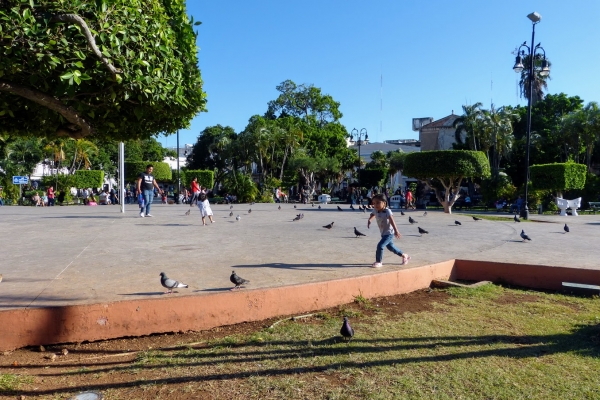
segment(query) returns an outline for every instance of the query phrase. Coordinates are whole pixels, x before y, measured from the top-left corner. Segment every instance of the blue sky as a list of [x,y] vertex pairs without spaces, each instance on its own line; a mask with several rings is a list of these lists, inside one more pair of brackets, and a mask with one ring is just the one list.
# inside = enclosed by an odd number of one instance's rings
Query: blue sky
[[[512,70],[515,48],[526,41],[530,44],[532,27],[527,15],[534,10],[543,16],[536,28],[536,43],[540,41],[553,65],[547,92],[581,96],[585,102],[600,101],[600,80],[596,77],[600,66],[600,0],[583,0],[571,3],[559,0],[529,1],[505,0],[501,1],[383,0],[369,2],[353,0],[326,0],[284,1],[280,0],[222,1],[187,0],[188,13],[203,23],[198,28],[199,63],[208,100],[207,111],[195,117],[190,128],[180,131],[180,144],[195,143],[199,134],[205,127],[220,124],[242,132],[252,114],[265,114],[268,101],[277,98],[276,86],[288,78],[298,84],[312,84],[341,103],[342,122],[348,130],[366,128],[372,141],[417,138],[419,133],[411,130],[412,117],[442,118],[453,111],[462,115],[462,105],[481,101],[487,109],[493,99],[495,106],[527,104],[517,93],[518,75]],[[166,146],[176,146],[176,135],[158,139]]]

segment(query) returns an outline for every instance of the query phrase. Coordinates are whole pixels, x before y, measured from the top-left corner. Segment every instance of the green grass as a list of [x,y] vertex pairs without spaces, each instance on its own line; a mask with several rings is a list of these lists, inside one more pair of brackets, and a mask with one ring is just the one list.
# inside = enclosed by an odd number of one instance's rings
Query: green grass
[[[479,214],[464,214],[464,216],[471,217],[475,216],[476,217],[487,220],[495,221],[512,222],[514,215],[510,214],[504,217],[502,216],[493,215]],[[529,220],[521,219],[521,222],[531,222],[531,220]]]
[[28,376],[21,376],[13,374],[0,374],[0,392],[5,391],[9,391],[18,389],[21,384],[27,384],[33,382],[33,378]]

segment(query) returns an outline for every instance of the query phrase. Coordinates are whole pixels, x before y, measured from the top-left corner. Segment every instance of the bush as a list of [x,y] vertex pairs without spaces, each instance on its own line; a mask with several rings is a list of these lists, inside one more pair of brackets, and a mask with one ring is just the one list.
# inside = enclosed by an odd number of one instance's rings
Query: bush
[[152,173],[157,181],[171,181],[172,177],[172,172],[168,163],[162,162],[136,161],[125,161],[125,177],[126,181],[137,181],[139,175],[146,170],[146,166],[149,164],[152,164],[154,168],[153,173]]
[[585,185],[587,168],[584,164],[578,164],[571,161],[566,163],[560,163],[533,165],[530,168],[530,178],[536,189],[554,190],[560,193],[565,190],[572,189],[583,189]]
[[69,191],[73,187],[75,187],[75,175],[68,175],[58,174],[60,175],[48,176],[44,176],[41,181],[43,186],[46,188],[53,186],[56,195],[61,190]]
[[225,185],[227,192],[237,197],[238,203],[255,201],[259,194],[258,188],[252,179],[250,175],[237,172],[232,172],[225,177]]
[[210,170],[186,170],[182,172],[182,184],[186,187],[191,187],[191,183],[194,177],[198,177],[198,184],[205,188],[213,188],[214,184],[214,172]]
[[500,198],[505,198],[509,200],[514,199],[516,196],[517,188],[513,185],[510,177],[504,173],[501,173],[495,177],[483,179],[481,185],[480,190],[483,200],[486,204],[493,202]]
[[102,188],[104,181],[104,171],[100,170],[77,170],[75,173],[75,187],[80,188]]
[[378,187],[382,186],[383,181],[386,177],[387,173],[387,169],[383,168],[375,168],[371,169],[361,169],[359,172],[359,182],[361,186],[369,188],[377,186]]

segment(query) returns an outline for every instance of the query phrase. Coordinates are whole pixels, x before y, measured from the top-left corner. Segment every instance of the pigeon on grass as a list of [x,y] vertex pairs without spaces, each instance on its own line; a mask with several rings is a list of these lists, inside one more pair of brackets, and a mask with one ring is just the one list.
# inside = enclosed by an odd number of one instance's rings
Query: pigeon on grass
[[357,230],[355,226],[354,229],[354,234],[355,234],[357,238],[361,236],[366,236],[366,235]]
[[344,316],[343,322],[342,326],[340,330],[340,334],[343,336],[344,340],[350,341],[353,337],[354,335],[354,331],[352,327],[350,326],[349,322],[348,317]]
[[521,231],[520,235],[523,240],[524,243],[527,240],[531,241],[531,238],[526,234],[525,233],[523,229],[522,232]]
[[420,227],[418,227],[418,230],[421,235],[426,234],[430,233],[429,232],[425,230]]
[[232,271],[232,273],[230,277],[230,281],[234,284],[235,284],[234,288],[231,289],[232,291],[237,289],[239,290],[241,286],[247,283],[250,283],[250,281],[242,278],[238,276],[235,272],[236,271]]
[[168,278],[164,272],[160,272],[161,280],[161,285],[169,290],[168,291],[164,293],[169,294],[173,293],[173,289],[178,288],[188,288],[188,285],[178,281]]
[[333,221],[332,223],[327,225],[323,226],[323,228],[330,229],[333,227],[334,223]]

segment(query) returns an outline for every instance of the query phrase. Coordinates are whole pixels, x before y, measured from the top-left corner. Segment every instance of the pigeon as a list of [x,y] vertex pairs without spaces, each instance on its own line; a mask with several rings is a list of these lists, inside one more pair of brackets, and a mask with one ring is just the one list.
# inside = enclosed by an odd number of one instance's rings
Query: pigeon
[[321,209],[321,206],[319,204],[318,209]]
[[355,234],[357,238],[361,236],[366,236],[366,235],[357,230],[355,226],[354,229],[354,234]]
[[417,223],[417,221],[413,219],[413,218],[409,216],[409,221],[412,225],[413,224]]
[[279,204],[278,209],[279,210],[281,210],[281,206]]
[[513,220],[514,218],[514,222],[516,223],[518,222],[520,223],[521,221],[517,216],[515,213]]
[[230,210],[233,209],[233,205],[230,205]]
[[343,209],[339,206],[337,206],[337,208],[339,211],[343,211]]
[[332,222],[332,223],[325,226],[323,226],[323,228],[330,229],[333,227],[334,222]]
[[314,207],[314,203],[312,202],[311,202],[311,207],[315,208]]
[[161,285],[166,288],[170,290],[164,293],[171,294],[174,288],[188,288],[188,285],[172,279],[168,278],[164,272],[160,272],[161,280]]
[[349,318],[345,316],[343,320],[343,324],[340,330],[340,334],[345,338],[343,339],[350,341],[354,335],[354,331],[352,327],[350,325],[348,319]]
[[520,235],[523,240],[524,243],[527,240],[531,241],[531,238],[526,234],[525,233],[523,229]]
[[297,221],[301,219],[301,217],[302,219],[301,214],[298,214],[293,220],[293,221]]
[[304,214],[302,212],[300,215],[299,213],[300,219],[302,219],[304,218]]
[[455,225],[461,225],[461,222],[456,220],[454,221]]
[[233,216],[233,212],[231,211],[229,215],[229,217],[232,217]]
[[429,232],[425,230],[420,227],[418,227],[418,230],[421,235],[426,234],[430,233]]
[[237,215],[236,218],[237,221],[240,221],[241,218],[240,215]]
[[472,217],[474,221],[478,221],[482,219],[475,216],[472,216]]
[[355,210],[355,209],[351,203],[350,208],[350,209]]
[[423,215],[423,217],[426,217],[427,215],[427,211],[425,211]]
[[293,208],[296,209],[298,207],[294,204]]
[[252,211],[250,208],[248,211],[248,213],[249,215]]
[[[570,230],[567,224],[566,225],[565,223],[564,228],[565,233],[571,232],[570,231]],[[0,282],[1,280],[1,274],[0,276]]]
[[190,215],[190,211],[192,210],[188,209],[185,213],[186,216],[189,216]]
[[401,215],[404,216],[405,216],[405,213],[402,211],[400,211]]
[[232,271],[232,273],[230,277],[230,281],[236,286],[230,290],[240,289],[241,285],[248,283],[250,283],[250,281],[248,280],[246,280],[238,276],[235,272],[236,271]]

